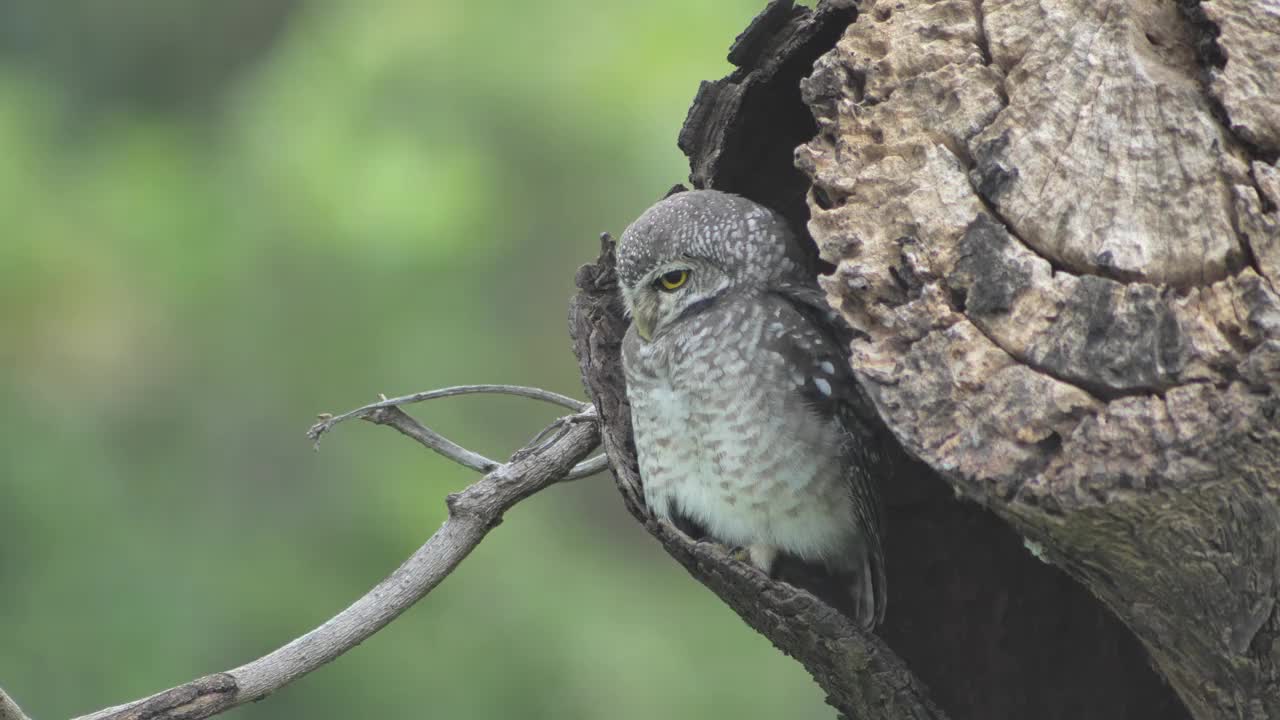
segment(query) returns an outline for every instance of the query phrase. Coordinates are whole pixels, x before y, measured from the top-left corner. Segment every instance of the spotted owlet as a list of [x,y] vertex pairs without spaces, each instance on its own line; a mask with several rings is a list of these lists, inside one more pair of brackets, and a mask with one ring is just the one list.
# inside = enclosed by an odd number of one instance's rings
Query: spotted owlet
[[682,527],[692,525],[723,544],[742,550],[750,562],[768,574],[791,561],[816,570],[824,586],[840,588],[837,596],[818,592],[867,629],[883,619],[886,592],[879,499],[871,474],[881,460],[870,428],[859,419],[857,393],[834,316],[816,282],[794,255],[792,234],[782,217],[748,199],[716,191],[703,190],[678,193],[650,208],[624,231],[617,249],[617,270],[631,324],[623,343],[623,360],[646,505],[660,518]]

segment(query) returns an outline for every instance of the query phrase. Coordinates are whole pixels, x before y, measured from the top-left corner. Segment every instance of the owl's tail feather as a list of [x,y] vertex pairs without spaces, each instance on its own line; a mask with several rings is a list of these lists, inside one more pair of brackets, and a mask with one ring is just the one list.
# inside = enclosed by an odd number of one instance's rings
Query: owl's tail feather
[[773,573],[777,578],[813,593],[864,629],[871,630],[883,620],[886,602],[886,582],[882,554],[856,546],[842,569],[836,569],[821,563],[807,563],[786,553],[780,554],[774,564]]
[[852,573],[851,583],[848,588],[852,601],[852,618],[868,631],[872,630],[883,621],[886,607],[887,584],[883,560],[879,553],[863,551],[860,556],[860,567]]

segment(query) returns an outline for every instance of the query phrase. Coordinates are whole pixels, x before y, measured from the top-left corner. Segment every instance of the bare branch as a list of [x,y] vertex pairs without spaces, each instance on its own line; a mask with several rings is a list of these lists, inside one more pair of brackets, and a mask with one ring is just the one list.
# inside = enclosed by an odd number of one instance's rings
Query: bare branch
[[[444,457],[475,471],[486,473],[498,467],[500,463],[455,443],[439,433],[425,426],[399,409],[401,405],[466,394],[505,394],[544,401],[573,410],[578,414],[559,419],[539,433],[528,445],[534,445],[567,422],[596,421],[590,404],[540,388],[499,384],[457,386],[422,392],[390,399],[384,397],[379,401],[336,416],[321,415],[320,421],[311,427],[307,434],[318,447],[321,437],[339,423],[356,418],[382,425],[388,425]],[[597,473],[608,467],[608,459],[601,455],[576,465],[565,477],[566,480],[574,480]],[[518,459],[527,447],[516,453]]]
[[608,469],[609,465],[609,458],[605,455],[601,454],[579,463],[565,476],[564,480],[574,480],[579,479],[593,475]]
[[500,465],[500,463],[461,446],[422,424],[397,407],[375,407],[361,418],[376,424],[389,426],[433,451],[468,468],[483,473],[487,473]]
[[[521,457],[527,454],[540,451],[555,441],[565,429],[575,423],[585,422],[598,423],[599,419],[593,406],[580,413],[559,418],[542,430],[522,448],[514,453],[513,457]],[[577,480],[601,472],[609,467],[609,458],[602,453],[579,463],[566,475],[565,480]]]
[[[206,676],[138,701],[92,713],[77,720],[198,720],[263,697],[332,660],[378,631],[440,584],[517,502],[563,479],[574,465],[599,443],[599,425],[588,405],[564,398],[590,422],[560,422],[561,428],[549,443],[493,468],[480,480],[459,493],[448,496],[449,518],[407,561],[360,599],[319,627],[267,655],[227,672]],[[394,407],[401,399],[385,401],[335,418],[332,422],[381,410],[388,412],[384,422],[412,437],[398,417],[409,418]],[[419,399],[443,396],[420,392]]]
[[0,687],[0,720],[30,720],[13,699]]
[[[372,423],[389,426],[426,447],[468,468],[482,472],[489,472],[501,464],[460,446],[425,426],[396,406],[373,408],[362,418]],[[566,425],[578,422],[596,422],[597,418],[593,408],[584,412],[559,418],[537,435],[526,447],[516,451],[513,457],[518,458],[546,447]],[[574,480],[589,476],[608,469],[608,458],[602,454],[577,464],[563,479]],[[548,435],[553,439],[541,443]]]
[[591,404],[540,388],[500,384],[482,384],[448,387],[388,399],[384,397],[379,401],[360,407],[337,416],[322,416],[321,421],[308,430],[308,436],[318,443],[320,437],[334,426],[351,418],[362,418],[376,410],[401,406],[435,399],[470,394],[506,394],[549,402],[580,413],[588,408]]

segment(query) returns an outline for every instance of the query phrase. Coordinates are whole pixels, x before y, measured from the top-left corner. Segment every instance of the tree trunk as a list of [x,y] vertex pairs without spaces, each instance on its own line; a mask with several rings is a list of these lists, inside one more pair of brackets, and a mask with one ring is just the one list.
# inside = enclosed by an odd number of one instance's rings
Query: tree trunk
[[737,192],[782,211],[815,245],[829,298],[861,336],[851,347],[851,365],[889,429],[919,464],[882,482],[888,505],[889,613],[876,638],[858,632],[817,599],[763,576],[655,521],[642,503],[617,350],[624,328],[608,255],[582,271],[570,321],[586,384],[604,423],[604,441],[629,508],[681,563],[780,648],[804,663],[838,709],[850,717],[1061,718],[1280,718],[1280,316],[1280,0],[909,0],[822,4],[812,12],[774,1],[738,40],[729,56],[739,70],[700,89],[680,140],[691,160],[693,185]]

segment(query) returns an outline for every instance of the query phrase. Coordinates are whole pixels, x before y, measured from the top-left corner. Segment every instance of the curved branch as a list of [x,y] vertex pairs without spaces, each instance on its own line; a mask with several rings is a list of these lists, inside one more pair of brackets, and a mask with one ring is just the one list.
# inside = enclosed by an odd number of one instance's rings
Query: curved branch
[[483,473],[489,472],[500,465],[497,461],[458,445],[439,433],[423,425],[413,418],[396,407],[371,409],[362,419],[381,425],[389,425],[427,448],[470,469]]
[[[449,518],[406,562],[356,602],[322,625],[269,654],[237,668],[200,678],[141,700],[91,713],[76,720],[197,720],[261,698],[329,662],[377,632],[437,586],[501,520],[504,513],[521,500],[565,478],[573,466],[599,443],[598,423],[594,422],[594,409],[579,414],[591,422],[564,422],[549,442],[489,471],[484,477],[461,492],[448,496]],[[391,400],[376,405],[405,418]],[[390,416],[383,422],[405,432],[400,421]],[[339,418],[359,415],[365,408]]]
[[309,437],[318,443],[320,437],[334,426],[351,418],[362,418],[376,410],[396,407],[430,400],[469,394],[507,394],[551,403],[578,412],[585,410],[591,404],[540,388],[501,384],[480,384],[448,387],[392,398],[383,397],[380,401],[366,405],[336,416],[321,415],[321,421],[312,427],[307,433]]
[[[319,421],[306,432],[318,448],[321,437],[339,423],[354,418],[363,419],[381,425],[389,425],[433,451],[463,466],[478,472],[487,473],[498,467],[500,463],[455,443],[439,433],[426,427],[399,409],[402,405],[453,396],[472,394],[506,394],[548,402],[576,411],[576,415],[561,418],[538,434],[528,445],[533,446],[567,422],[594,421],[594,415],[589,415],[590,404],[542,388],[500,384],[484,384],[449,387],[389,399],[383,396],[381,400],[336,416],[322,414]],[[565,480],[575,480],[600,472],[608,467],[608,459],[601,455],[578,464],[565,476]],[[516,453],[516,458],[529,451],[527,446]]]

